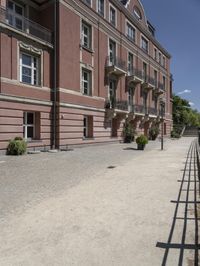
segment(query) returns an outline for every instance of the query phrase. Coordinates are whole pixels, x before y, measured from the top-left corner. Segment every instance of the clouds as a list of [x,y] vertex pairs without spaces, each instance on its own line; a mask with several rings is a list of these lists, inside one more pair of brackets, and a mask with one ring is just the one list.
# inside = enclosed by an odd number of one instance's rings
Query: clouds
[[189,104],[192,108],[195,104],[193,102],[189,102]]
[[185,90],[178,92],[178,95],[186,94],[191,93],[191,90],[189,90],[185,89]]

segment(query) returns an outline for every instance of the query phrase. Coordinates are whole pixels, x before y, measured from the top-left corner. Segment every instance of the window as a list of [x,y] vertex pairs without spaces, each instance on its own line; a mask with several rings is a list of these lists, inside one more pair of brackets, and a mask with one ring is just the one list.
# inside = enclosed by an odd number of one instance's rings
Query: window
[[109,20],[112,25],[115,26],[116,26],[116,11],[111,5],[110,7]]
[[29,112],[24,112],[23,123],[23,135],[24,139],[29,140],[34,139],[35,137],[35,113]]
[[159,53],[159,64],[163,63],[162,62],[162,56],[160,52]]
[[164,69],[166,66],[166,60],[164,56],[163,57],[163,65]]
[[83,69],[82,72],[82,93],[86,95],[91,95],[91,71],[90,71]]
[[127,27],[126,31],[127,39],[128,37],[131,41],[135,42],[135,28],[133,28],[133,26],[129,23],[127,21]]
[[144,81],[147,81],[147,64],[143,62],[143,77]]
[[100,15],[104,17],[104,0],[97,0],[97,11]]
[[116,43],[114,41],[110,40],[109,41],[109,57],[110,63],[109,61],[110,65],[113,65],[115,63],[116,55]]
[[23,18],[24,10],[22,6],[10,0],[8,2],[8,23],[18,29],[21,30],[23,29]]
[[135,6],[133,10],[133,13],[135,17],[139,20],[143,19],[142,18],[141,12],[140,12],[139,8]]
[[157,60],[157,50],[158,49],[154,48],[154,60],[158,61]]
[[93,136],[93,117],[91,116],[84,116],[83,121],[83,138],[92,138]]
[[141,47],[144,51],[148,53],[148,42],[143,36],[141,39]]
[[155,86],[157,87],[158,78],[158,74],[156,70],[154,70],[154,74]]
[[87,48],[90,49],[91,49],[91,45],[92,33],[91,35],[92,31],[91,26],[84,22],[82,24],[82,45]]
[[21,52],[20,55],[20,82],[21,82],[33,85],[40,85],[39,78],[39,58],[35,56]]
[[128,72],[130,75],[133,74],[133,54],[129,52],[128,55]]
[[163,77],[163,90],[167,89],[166,88],[166,79],[164,75]]

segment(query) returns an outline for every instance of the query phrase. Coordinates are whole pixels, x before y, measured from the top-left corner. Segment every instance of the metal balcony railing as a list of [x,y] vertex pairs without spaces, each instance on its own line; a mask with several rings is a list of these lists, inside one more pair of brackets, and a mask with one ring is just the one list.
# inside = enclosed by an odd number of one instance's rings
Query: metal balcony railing
[[148,113],[149,115],[153,115],[157,116],[158,114],[158,110],[155,108],[149,107],[148,109]]
[[158,82],[158,88],[161,90],[165,91],[165,87],[163,83]]
[[134,113],[140,113],[145,114],[146,113],[145,110],[146,109],[144,105],[139,105],[135,104],[134,106],[133,104],[133,109]]
[[31,36],[35,37],[41,40],[49,43],[52,44],[52,34],[50,31],[39,24],[28,19],[22,16],[18,16],[14,14],[9,10],[2,7],[0,7],[0,22],[10,26],[11,27],[17,30],[27,34]]
[[114,98],[110,98],[112,99],[106,101],[105,108],[108,109],[116,109],[124,111],[128,111],[128,102],[123,100],[119,100]]
[[142,79],[143,78],[142,71],[136,68],[132,67],[128,67],[128,76],[134,76],[140,78],[138,79]]
[[116,67],[124,71],[128,71],[127,70],[126,62],[120,58],[116,56],[110,57],[112,56],[108,56],[106,60],[106,66],[109,67],[111,66]]

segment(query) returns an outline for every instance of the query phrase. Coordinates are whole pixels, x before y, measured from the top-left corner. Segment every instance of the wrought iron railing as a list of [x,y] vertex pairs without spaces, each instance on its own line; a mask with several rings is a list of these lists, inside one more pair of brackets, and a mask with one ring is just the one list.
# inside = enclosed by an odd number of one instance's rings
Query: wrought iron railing
[[144,105],[139,105],[135,104],[134,106],[133,104],[133,109],[134,113],[140,113],[145,114],[146,113],[145,110],[146,109]]
[[106,66],[114,66],[118,68],[124,70],[122,71],[127,71],[127,69],[126,62],[120,58],[116,56],[108,56],[106,62]]
[[120,100],[113,98],[109,99],[111,100],[108,99],[105,104],[105,108],[108,109],[116,109],[124,111],[128,111],[128,102],[124,100]]
[[163,83],[158,82],[158,88],[161,90],[165,91],[165,87]]
[[28,19],[22,16],[17,16],[15,15],[7,9],[0,7],[0,22],[6,24],[15,29],[22,32],[34,37],[35,37],[41,40],[52,44],[52,33],[47,29],[39,24]]
[[148,114],[157,116],[158,114],[158,110],[157,109],[152,107],[148,107]]
[[137,77],[141,79],[143,78],[142,71],[136,68],[132,67],[128,67],[128,76],[133,76]]

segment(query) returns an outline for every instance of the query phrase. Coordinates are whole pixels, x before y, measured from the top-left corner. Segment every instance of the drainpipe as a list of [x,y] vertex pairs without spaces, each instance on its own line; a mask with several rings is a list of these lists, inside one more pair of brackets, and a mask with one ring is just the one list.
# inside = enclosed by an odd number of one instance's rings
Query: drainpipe
[[56,147],[56,128],[57,120],[56,122],[57,114],[57,0],[55,0],[54,5],[54,73],[53,96],[53,133],[52,148],[55,149]]

